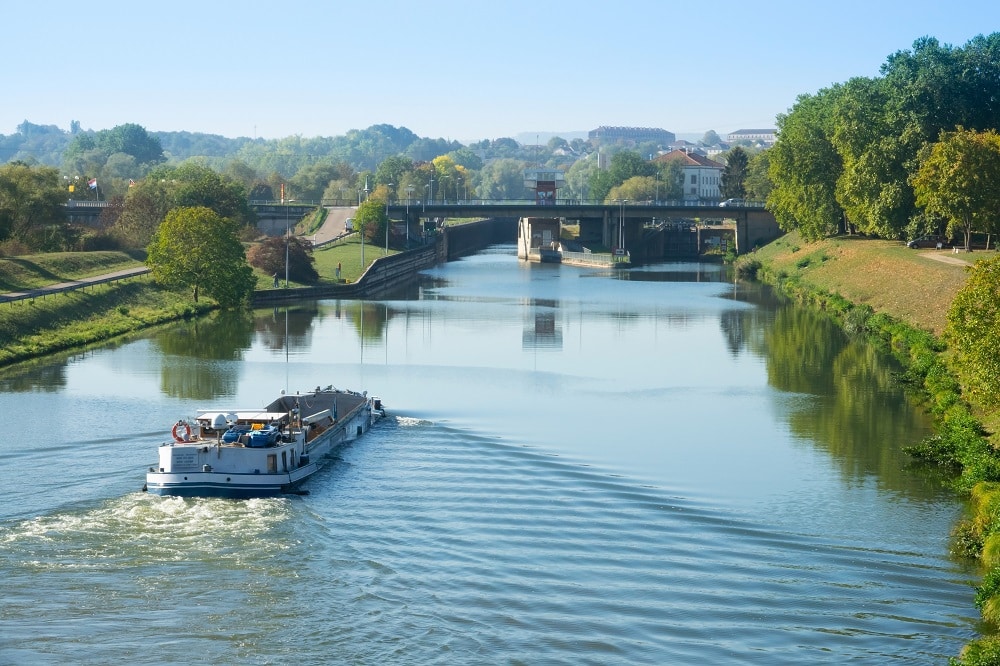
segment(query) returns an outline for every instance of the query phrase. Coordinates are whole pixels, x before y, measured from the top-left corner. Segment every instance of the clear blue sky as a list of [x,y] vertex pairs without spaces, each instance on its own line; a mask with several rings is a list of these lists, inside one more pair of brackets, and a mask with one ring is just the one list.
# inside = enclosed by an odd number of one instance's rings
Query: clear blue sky
[[22,120],[68,129],[72,119],[95,131],[134,122],[151,131],[187,130],[236,137],[334,136],[380,123],[406,127],[421,136],[467,141],[529,133],[586,131],[601,125],[660,127],[680,134],[770,127],[798,96],[856,76],[875,76],[889,55],[928,35],[958,47],[976,35],[1000,31],[1000,4],[995,0],[845,0],[836,1],[780,0],[694,2],[689,0],[548,1],[503,0],[257,1],[206,0],[73,2],[8,2],[1,15],[4,27],[0,50],[5,65],[0,100],[0,134],[11,134]]

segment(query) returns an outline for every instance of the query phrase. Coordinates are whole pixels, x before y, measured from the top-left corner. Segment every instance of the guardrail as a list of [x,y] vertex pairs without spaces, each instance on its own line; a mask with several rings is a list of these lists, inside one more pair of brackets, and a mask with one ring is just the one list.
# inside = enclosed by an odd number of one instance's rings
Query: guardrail
[[29,300],[55,294],[64,293],[121,280],[142,276],[151,272],[148,267],[143,266],[133,269],[128,269],[111,274],[51,285],[31,290],[20,292],[11,292],[0,294],[0,303],[13,303],[18,301]]

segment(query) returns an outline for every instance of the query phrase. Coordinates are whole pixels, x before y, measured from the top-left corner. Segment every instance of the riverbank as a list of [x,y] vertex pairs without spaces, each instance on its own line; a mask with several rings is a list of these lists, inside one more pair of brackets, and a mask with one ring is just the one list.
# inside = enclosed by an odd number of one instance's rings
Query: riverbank
[[[988,570],[975,595],[987,627],[996,628],[1000,615],[1000,492],[994,480],[997,476],[1000,409],[970,403],[949,366],[950,355],[942,339],[950,305],[967,279],[967,269],[979,260],[996,257],[996,252],[955,253],[944,250],[913,250],[897,242],[843,236],[806,244],[797,234],[789,234],[751,255],[740,259],[739,271],[752,272],[792,297],[827,310],[839,318],[847,333],[868,333],[902,361],[906,369],[903,379],[922,390],[927,408],[938,422],[938,434],[906,449],[915,456],[955,472],[954,488],[972,499],[972,517],[953,528],[953,552],[958,556],[976,559]],[[991,628],[984,637],[969,643],[952,666],[1000,664],[1000,640]]]

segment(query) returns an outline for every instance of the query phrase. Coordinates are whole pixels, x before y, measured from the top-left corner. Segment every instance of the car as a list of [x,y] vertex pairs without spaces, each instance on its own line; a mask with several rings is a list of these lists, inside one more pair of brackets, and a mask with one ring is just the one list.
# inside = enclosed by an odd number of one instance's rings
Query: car
[[944,236],[936,235],[925,235],[909,241],[906,245],[910,248],[939,248],[950,247],[951,243]]
[[721,202],[718,207],[743,207],[744,203],[743,199],[735,198],[731,198]]

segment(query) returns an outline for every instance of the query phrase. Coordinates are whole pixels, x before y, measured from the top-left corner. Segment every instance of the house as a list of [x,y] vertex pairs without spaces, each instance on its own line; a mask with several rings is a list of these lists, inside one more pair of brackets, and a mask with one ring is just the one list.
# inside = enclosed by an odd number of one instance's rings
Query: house
[[675,150],[653,159],[656,162],[665,163],[678,160],[682,166],[682,188],[684,201],[716,201],[720,199],[720,193],[721,177],[725,166],[699,153],[680,150]]

